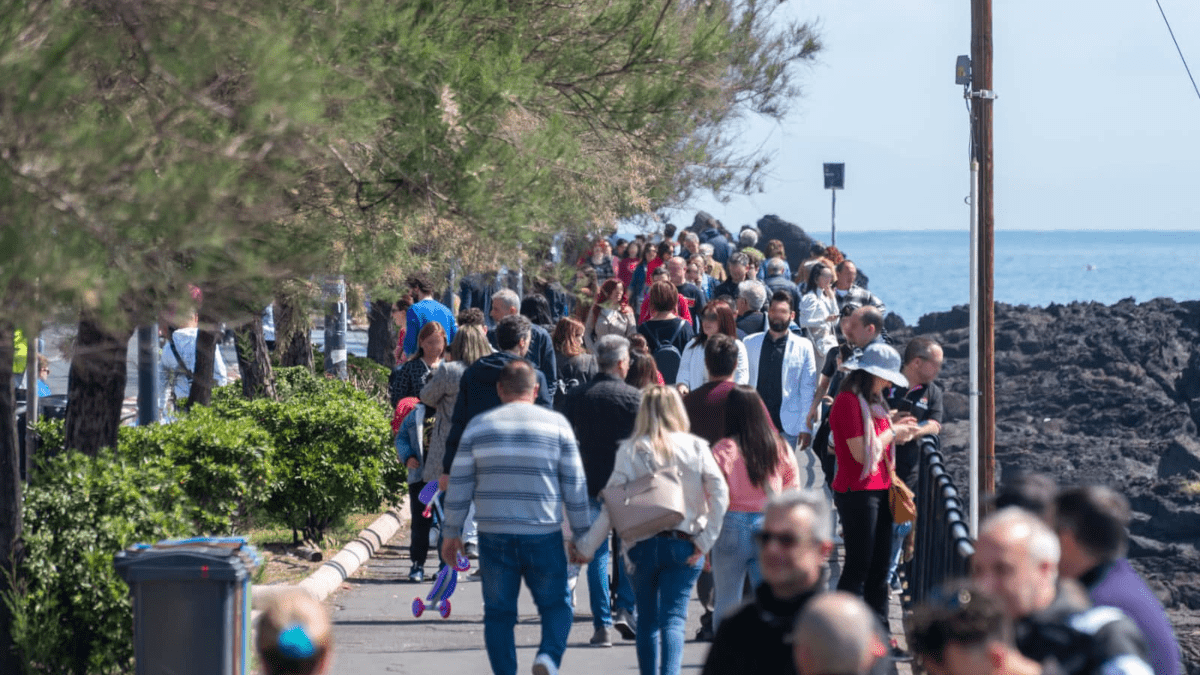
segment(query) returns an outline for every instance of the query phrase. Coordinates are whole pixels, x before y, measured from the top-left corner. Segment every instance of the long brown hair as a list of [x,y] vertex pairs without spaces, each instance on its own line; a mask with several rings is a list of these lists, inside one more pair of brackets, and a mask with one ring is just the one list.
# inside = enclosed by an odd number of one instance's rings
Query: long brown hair
[[694,343],[698,345],[704,345],[709,337],[703,330],[703,317],[711,312],[717,313],[718,332],[738,340],[736,318],[733,309],[724,300],[714,300],[704,307],[701,323],[701,330],[694,339]]
[[[592,321],[597,321],[603,304],[607,302],[612,296],[618,285],[623,285],[621,281],[614,277],[605,281],[597,293],[591,309],[590,309]],[[624,288],[622,288],[622,293],[617,311],[622,311],[627,304],[624,295]]]
[[584,325],[576,319],[571,317],[563,317],[556,323],[552,337],[552,343],[555,350],[567,357],[574,357],[584,352],[582,346],[574,337],[583,335]]
[[724,437],[734,439],[745,462],[748,475],[752,484],[761,488],[767,480],[777,472],[781,463],[778,435],[767,412],[765,404],[756,390],[745,385],[739,385],[729,391],[726,406]]

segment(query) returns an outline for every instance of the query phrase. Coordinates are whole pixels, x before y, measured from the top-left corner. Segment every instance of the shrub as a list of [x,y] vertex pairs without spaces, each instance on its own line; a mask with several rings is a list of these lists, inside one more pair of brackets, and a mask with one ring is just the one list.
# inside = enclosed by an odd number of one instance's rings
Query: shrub
[[390,421],[383,407],[348,383],[315,377],[300,367],[280,378],[280,401],[256,400],[241,408],[272,436],[276,480],[266,500],[265,514],[314,541],[321,541],[326,528],[358,510],[374,510],[384,502],[395,503],[405,495],[404,468],[397,460],[391,441]]
[[390,373],[390,369],[370,359],[348,354],[348,379],[351,384],[377,402],[386,407],[390,403],[388,382]]
[[179,483],[183,473],[166,457],[124,458],[105,448],[95,459],[71,451],[45,461],[24,496],[24,557],[19,569],[17,590],[5,598],[14,613],[14,642],[28,673],[102,674],[128,672],[133,655],[132,612],[128,586],[115,574],[113,554],[137,542],[151,542],[190,533],[184,510],[186,498]]
[[246,527],[249,513],[264,501],[274,482],[272,437],[251,419],[224,415],[211,408],[197,406],[170,424],[124,429],[119,441],[120,455],[133,458],[165,457],[184,471],[181,485],[190,499],[189,513],[196,533],[217,535],[234,533]]

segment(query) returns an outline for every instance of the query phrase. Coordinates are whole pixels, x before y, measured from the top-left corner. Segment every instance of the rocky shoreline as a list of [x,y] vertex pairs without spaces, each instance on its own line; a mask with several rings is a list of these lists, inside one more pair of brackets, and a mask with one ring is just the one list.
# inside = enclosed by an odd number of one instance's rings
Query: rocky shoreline
[[[1167,607],[1183,647],[1187,673],[1200,675],[1200,439],[1200,302],[1159,299],[1139,304],[1129,299],[1108,306],[1097,303],[1053,304],[1045,308],[997,304],[995,313],[996,427],[997,482],[1020,471],[1045,472],[1063,484],[1106,483],[1128,497],[1135,511],[1130,558]],[[947,463],[959,489],[967,489],[969,349],[967,308],[957,307],[951,311],[923,316],[915,327],[905,326],[899,317],[889,317],[888,330],[899,346],[916,334],[931,337],[943,345],[946,358],[940,381],[946,390],[947,420],[942,437]]]

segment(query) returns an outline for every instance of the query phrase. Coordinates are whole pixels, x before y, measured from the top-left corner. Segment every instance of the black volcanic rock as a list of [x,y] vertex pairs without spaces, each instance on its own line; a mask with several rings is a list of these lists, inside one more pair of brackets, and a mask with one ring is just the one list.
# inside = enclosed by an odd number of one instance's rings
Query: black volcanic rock
[[[1092,483],[1109,485],[1128,497],[1136,515],[1131,527],[1130,559],[1166,604],[1183,646],[1188,673],[1200,673],[1200,495],[1200,435],[1200,302],[1159,299],[1140,304],[1128,299],[1109,306],[1095,302],[1042,307],[995,305],[995,351],[996,457],[998,482],[1018,471],[1043,471],[1064,485]],[[952,311],[922,316],[916,327],[891,332],[899,350],[914,335],[930,336],[943,345],[946,357],[940,381],[946,391],[947,421],[941,437],[947,466],[961,492],[967,492],[969,348],[967,307],[956,307]]]

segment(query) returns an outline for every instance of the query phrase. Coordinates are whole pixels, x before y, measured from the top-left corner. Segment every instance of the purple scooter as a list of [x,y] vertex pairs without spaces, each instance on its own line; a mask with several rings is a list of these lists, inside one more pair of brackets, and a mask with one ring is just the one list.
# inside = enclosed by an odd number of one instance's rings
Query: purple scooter
[[[423,600],[419,596],[414,599],[412,605],[413,617],[420,618],[427,606],[437,610],[443,619],[449,618],[451,611],[450,597],[456,589],[458,572],[464,572],[470,569],[470,560],[460,552],[453,566],[447,565],[440,570],[429,593]],[[428,517],[432,509],[436,510],[438,520],[442,521],[442,511],[437,499],[439,492],[437,482],[430,482],[419,494],[418,499],[427,505],[425,513]]]

